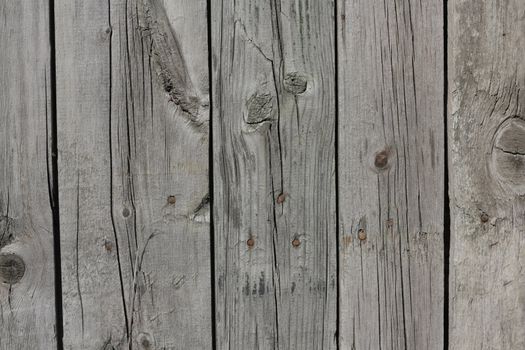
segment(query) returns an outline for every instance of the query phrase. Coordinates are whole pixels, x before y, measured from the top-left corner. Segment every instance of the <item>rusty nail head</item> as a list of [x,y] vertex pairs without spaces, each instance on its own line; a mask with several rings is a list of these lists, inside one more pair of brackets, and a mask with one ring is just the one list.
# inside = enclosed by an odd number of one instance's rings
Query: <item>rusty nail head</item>
[[366,240],[367,236],[365,230],[363,229],[359,229],[358,232],[358,237],[361,241]]
[[294,238],[296,239],[293,239],[292,244],[295,248],[296,247],[300,246],[301,243],[299,239],[298,238]]
[[176,203],[176,197],[174,195],[170,195],[167,200],[169,204],[173,204],[172,205]]
[[277,202],[278,204],[282,204],[285,200],[285,196],[286,197],[284,193],[281,193],[277,198]]
[[488,222],[489,220],[489,215],[486,213],[482,213],[480,217],[481,221],[484,223]]
[[253,238],[249,238],[246,243],[248,246],[249,247],[253,247],[255,243],[255,240]]

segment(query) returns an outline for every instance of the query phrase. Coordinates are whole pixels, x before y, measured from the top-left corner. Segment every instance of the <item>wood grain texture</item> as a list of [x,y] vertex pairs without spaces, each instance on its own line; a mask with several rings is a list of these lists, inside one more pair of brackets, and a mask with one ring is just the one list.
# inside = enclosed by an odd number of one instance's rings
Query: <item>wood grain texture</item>
[[241,1],[211,1],[212,33],[214,207],[217,344],[217,349],[334,349],[336,336],[336,283],[335,148],[335,120],[334,5],[332,1],[303,0]]
[[339,105],[339,144],[338,163],[340,207],[340,349],[443,349],[444,265],[443,239],[444,201],[444,95],[443,4],[432,0],[361,1],[339,0],[337,14]]
[[210,238],[208,180],[208,87],[206,1],[170,0],[75,1],[57,0],[58,118],[63,284],[65,349],[210,349],[211,343]]
[[524,197],[525,169],[524,94],[519,92],[525,87],[525,65],[523,59],[525,52],[525,2],[518,0],[472,2],[460,0],[451,0],[449,4],[449,141],[451,208],[450,312],[450,349],[525,349],[525,289],[524,260],[525,201]]
[[50,130],[52,121],[50,79],[49,10],[47,1],[1,1],[0,6],[1,29],[0,42],[0,280],[0,349],[52,349],[56,346],[55,325],[53,245],[51,155]]

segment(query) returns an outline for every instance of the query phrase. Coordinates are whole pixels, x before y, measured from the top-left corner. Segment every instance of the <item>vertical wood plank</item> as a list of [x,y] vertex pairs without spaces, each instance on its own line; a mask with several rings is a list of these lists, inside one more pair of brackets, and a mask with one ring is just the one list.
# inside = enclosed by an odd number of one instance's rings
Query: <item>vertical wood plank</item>
[[333,1],[302,0],[242,1],[212,1],[213,105],[214,222],[215,236],[217,348],[223,349],[335,349],[336,317],[336,272],[335,159],[335,85]]
[[0,5],[1,30],[0,41],[0,349],[52,349],[56,347],[55,324],[53,246],[51,156],[50,131],[52,114],[51,109],[49,9],[48,0],[29,1],[2,1]]
[[340,258],[340,349],[443,349],[444,274],[443,270],[444,142],[443,6],[441,2],[429,0],[363,1],[339,0],[337,15],[339,106],[339,130]]
[[57,0],[58,105],[60,185],[65,349],[127,349],[135,348],[206,349],[211,347],[210,235],[208,181],[208,86],[206,1],[116,0],[76,1]]
[[525,349],[525,280],[524,269],[525,253],[524,246],[525,214],[525,127],[524,94],[519,92],[525,87],[525,65],[523,59],[525,52],[525,2],[518,0],[472,2],[460,0],[451,0],[449,4],[449,120],[451,199],[450,323],[450,349]]

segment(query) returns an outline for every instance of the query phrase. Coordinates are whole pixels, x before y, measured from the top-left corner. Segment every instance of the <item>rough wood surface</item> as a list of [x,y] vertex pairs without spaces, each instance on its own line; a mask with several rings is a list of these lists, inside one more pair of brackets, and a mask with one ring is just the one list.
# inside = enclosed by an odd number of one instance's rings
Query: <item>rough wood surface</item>
[[3,1],[0,5],[1,30],[0,41],[0,278],[0,349],[52,349],[56,346],[55,329],[53,245],[51,157],[49,131],[52,121],[50,83],[49,9],[47,0],[29,1]]
[[523,108],[525,95],[519,91],[525,87],[525,65],[523,59],[525,52],[525,4],[522,0],[478,1],[450,0],[449,5],[449,140],[451,204],[450,313],[450,349],[525,349],[525,241],[523,233],[525,229],[525,112]]
[[164,2],[160,0],[82,1],[57,0],[58,133],[59,143],[61,222],[65,349],[207,349],[211,347],[210,235],[208,193],[208,78],[206,24],[206,1],[181,0]]
[[443,5],[438,1],[425,0],[377,1],[364,0],[360,1],[339,0],[337,14],[339,105],[339,158],[340,234],[340,349],[443,349],[444,265],[443,241],[444,201],[444,94]]
[[334,5],[332,1],[303,0],[242,1],[211,1],[212,24],[214,204],[217,343],[218,349],[334,349],[336,336],[336,284],[335,165],[335,122]]

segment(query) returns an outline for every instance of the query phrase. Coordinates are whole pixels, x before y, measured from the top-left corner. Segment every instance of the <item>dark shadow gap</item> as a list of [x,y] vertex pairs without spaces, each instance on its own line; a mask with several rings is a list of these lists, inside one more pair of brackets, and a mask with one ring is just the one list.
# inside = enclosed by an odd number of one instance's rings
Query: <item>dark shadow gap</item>
[[210,266],[211,288],[211,324],[212,328],[211,332],[212,340],[212,349],[217,349],[216,330],[216,290],[215,285],[216,281],[215,272],[215,241],[214,218],[214,198],[213,165],[213,84],[212,69],[213,65],[212,58],[212,37],[211,0],[207,0],[207,38],[208,60],[208,72],[209,84],[208,88],[209,98],[209,136],[208,140],[209,144],[208,161],[208,172],[209,176],[208,187],[210,202]]
[[450,216],[449,179],[448,156],[448,70],[448,10],[447,6],[449,1],[445,0],[443,2],[443,8],[444,60],[444,146],[444,218],[443,222],[444,234],[444,321],[444,340],[443,342],[445,350],[449,348],[449,302],[450,256],[450,228],[451,223]]
[[57,103],[56,72],[55,11],[55,4],[54,0],[49,0],[49,34],[50,56],[50,85],[51,89],[50,93],[51,115],[50,119],[51,129],[51,140],[47,140],[51,142],[51,169],[50,196],[53,226],[54,264],[55,292],[56,334],[57,350],[63,350],[63,313],[62,290],[61,256],[60,239],[59,195],[58,167],[57,124]]
[[339,154],[339,108],[338,104],[339,100],[339,81],[338,58],[338,16],[337,1],[334,1],[334,39],[335,55],[334,59],[335,89],[335,135],[334,139],[335,155],[335,187],[336,221],[336,251],[337,255],[336,262],[336,277],[337,281],[336,288],[337,288],[336,295],[336,334],[335,332],[336,349],[340,349],[339,333],[340,335],[340,292],[341,288],[340,283],[340,224],[339,211],[340,207],[339,194],[339,160],[338,162]]

